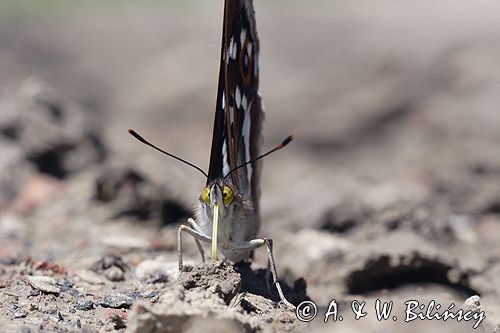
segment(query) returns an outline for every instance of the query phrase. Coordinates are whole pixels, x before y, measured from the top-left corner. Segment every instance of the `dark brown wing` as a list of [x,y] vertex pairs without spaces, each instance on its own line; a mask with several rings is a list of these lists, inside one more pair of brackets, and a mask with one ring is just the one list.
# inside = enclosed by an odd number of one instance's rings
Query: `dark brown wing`
[[[225,0],[222,47],[217,100],[209,170],[210,181],[221,178],[227,174],[230,170],[259,155],[261,136],[261,127],[263,116],[260,97],[258,92],[259,52],[259,42],[256,30],[255,15],[252,0]],[[258,188],[260,175],[259,168],[259,162],[255,162],[239,169],[231,174],[231,180],[236,191],[245,197],[253,199],[256,209],[258,205]]]

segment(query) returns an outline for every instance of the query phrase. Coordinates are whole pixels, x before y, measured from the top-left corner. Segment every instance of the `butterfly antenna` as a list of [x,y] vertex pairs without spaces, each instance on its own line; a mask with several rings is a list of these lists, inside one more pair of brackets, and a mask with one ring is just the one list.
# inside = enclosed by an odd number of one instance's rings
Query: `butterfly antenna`
[[233,172],[247,165],[263,158],[269,155],[274,152],[279,150],[283,148],[294,139],[293,135],[289,135],[288,137],[284,139],[281,143],[269,151],[253,159],[242,164],[231,170],[223,177],[224,179],[228,176]]
[[128,132],[135,138],[144,144],[145,144],[166,155],[186,164],[192,167],[197,170],[201,173],[208,179],[209,179],[209,177],[207,173],[197,166],[179,157],[167,152],[160,148],[159,148],[146,140],[136,132],[132,129],[128,129]]

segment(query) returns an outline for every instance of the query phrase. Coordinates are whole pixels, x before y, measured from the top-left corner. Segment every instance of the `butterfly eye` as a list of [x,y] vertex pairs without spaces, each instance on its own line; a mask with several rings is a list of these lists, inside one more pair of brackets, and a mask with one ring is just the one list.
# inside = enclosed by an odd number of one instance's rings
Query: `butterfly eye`
[[233,201],[234,197],[234,193],[232,189],[228,186],[224,186],[223,191],[223,201],[224,205],[228,205]]
[[210,189],[209,187],[205,187],[202,191],[200,196],[203,201],[208,205],[210,205]]

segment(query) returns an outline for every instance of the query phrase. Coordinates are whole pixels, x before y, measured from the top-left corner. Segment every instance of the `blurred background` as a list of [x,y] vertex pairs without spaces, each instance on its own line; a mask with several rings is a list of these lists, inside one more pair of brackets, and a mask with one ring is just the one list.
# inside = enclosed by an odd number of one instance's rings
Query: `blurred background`
[[[360,0],[254,1],[261,46],[260,90],[265,104],[264,149],[272,147],[291,132],[296,138],[288,148],[265,159],[262,177],[262,235],[274,239],[277,265],[282,277],[291,283],[300,276],[306,280],[308,297],[326,306],[332,297],[383,297],[430,296],[462,304],[469,296],[480,294],[482,307],[488,310],[488,332],[500,323],[500,92],[500,3],[494,0],[462,1]],[[204,183],[203,177],[189,168],[138,143],[126,133],[131,126],[150,141],[206,169],[208,165],[220,55],[223,1],[16,1],[0,0],[0,257],[7,287],[36,262],[56,263],[72,275],[113,254],[135,269],[146,260],[151,267],[176,267],[175,237],[178,225],[187,219]],[[195,264],[199,261],[194,244],[186,239],[187,255]],[[256,252],[256,267],[265,267],[265,253]],[[144,280],[145,276],[124,276],[122,281]]]

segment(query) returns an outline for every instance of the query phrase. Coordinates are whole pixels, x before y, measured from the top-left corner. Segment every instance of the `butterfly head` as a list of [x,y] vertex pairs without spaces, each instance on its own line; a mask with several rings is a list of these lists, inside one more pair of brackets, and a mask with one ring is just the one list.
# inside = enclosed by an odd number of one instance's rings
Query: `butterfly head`
[[223,221],[227,220],[231,220],[231,216],[235,210],[242,205],[242,198],[237,192],[236,194],[232,184],[223,180],[217,180],[211,182],[204,188],[202,190],[199,197],[199,205],[202,211],[209,219],[213,219],[215,205],[218,205],[219,216]]

